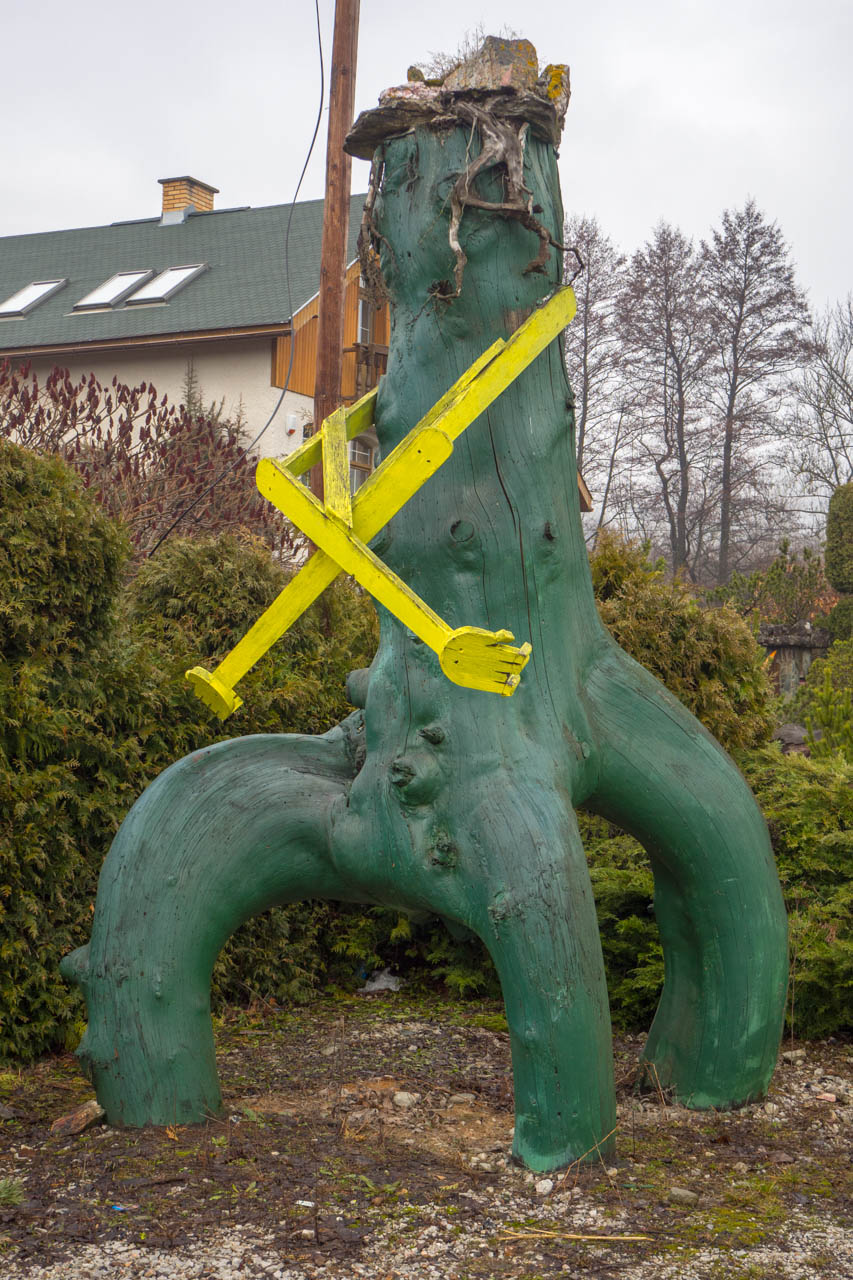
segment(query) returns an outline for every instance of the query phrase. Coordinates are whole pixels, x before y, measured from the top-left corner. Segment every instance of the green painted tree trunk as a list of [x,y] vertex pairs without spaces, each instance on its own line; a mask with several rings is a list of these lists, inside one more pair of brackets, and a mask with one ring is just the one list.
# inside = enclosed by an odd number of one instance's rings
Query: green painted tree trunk
[[[82,1049],[111,1122],[137,1124],[200,1119],[220,1106],[209,1022],[209,969],[226,936],[247,916],[275,902],[322,895],[433,912],[483,938],[500,973],[512,1043],[516,1110],[515,1155],[539,1171],[610,1149],[615,1118],[609,1011],[593,898],[574,808],[587,805],[639,837],[651,858],[666,966],[665,990],[645,1051],[661,1083],[689,1106],[726,1107],[763,1095],[779,1045],[787,975],[786,920],[766,829],[748,788],[731,761],[688,712],[609,638],[595,608],[578,506],[572,401],[559,342],[554,342],[456,443],[454,455],[376,539],[373,549],[452,626],[507,628],[534,649],[518,690],[507,699],[448,683],[432,651],[385,613],[362,716],[321,739],[270,737],[227,742],[174,765],[143,795],[120,831],[102,874],[91,945],[65,962],[86,992],[91,1022]],[[448,243],[449,191],[478,147],[470,128],[422,128],[384,144],[384,178],[374,211],[392,320],[388,370],[377,401],[376,430],[386,456],[440,395],[497,336],[506,337],[560,281],[560,255],[552,250],[548,274],[527,271],[540,240],[516,220],[466,207],[461,237],[467,258],[459,296],[450,298],[455,260]],[[544,223],[558,239],[563,223],[553,146],[528,136],[524,174]],[[501,200],[500,173],[476,179],[482,199]]]

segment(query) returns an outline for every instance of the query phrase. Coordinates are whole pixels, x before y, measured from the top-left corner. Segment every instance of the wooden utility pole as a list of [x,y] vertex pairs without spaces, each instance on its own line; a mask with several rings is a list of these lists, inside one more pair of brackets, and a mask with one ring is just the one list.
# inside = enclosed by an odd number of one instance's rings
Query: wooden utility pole
[[[336,0],[330,87],[325,200],[322,239],[316,374],[314,400],[314,431],[319,430],[324,420],[341,402],[342,357],[344,340],[344,310],[346,251],[349,226],[351,159],[343,150],[344,141],[353,119],[360,0]],[[311,472],[311,489],[318,497],[323,498],[322,468],[317,466]]]

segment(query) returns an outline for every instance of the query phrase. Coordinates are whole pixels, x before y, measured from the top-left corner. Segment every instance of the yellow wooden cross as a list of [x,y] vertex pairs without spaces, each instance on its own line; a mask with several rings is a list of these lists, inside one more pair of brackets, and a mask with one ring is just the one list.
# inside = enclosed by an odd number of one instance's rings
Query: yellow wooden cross
[[[451,628],[368,548],[367,544],[451,455],[454,442],[573,319],[576,309],[575,293],[568,287],[559,290],[528,318],[507,341],[499,339],[481,355],[365,481],[353,498],[350,493],[347,443],[372,424],[376,397],[375,389],[350,408],[337,409],[318,432],[282,462],[264,458],[256,469],[258,490],[293,521],[318,548],[271,605],[212,673],[198,666],[185,673],[197,695],[223,719],[243,703],[233,687],[342,571],[351,575],[436,653],[446,677],[462,686],[511,696],[532,650],[529,642],[514,648],[512,633],[471,627]],[[322,461],[325,493],[323,505],[298,479]]]

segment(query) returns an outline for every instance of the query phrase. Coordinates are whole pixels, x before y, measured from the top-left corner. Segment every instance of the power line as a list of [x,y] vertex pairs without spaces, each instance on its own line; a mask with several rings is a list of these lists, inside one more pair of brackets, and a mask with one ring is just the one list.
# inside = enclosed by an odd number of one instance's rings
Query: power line
[[293,330],[293,311],[289,259],[289,240],[294,209],[316,142],[322,119],[325,96],[325,74],[319,0],[315,0],[315,9],[320,79],[320,90],[317,116],[311,140],[290,207],[287,223],[284,246],[284,261],[288,306],[291,324],[290,356],[285,380],[279,397],[265,424],[250,443],[244,447],[236,459],[188,506],[180,513],[158,540],[148,554],[148,558],[154,554],[182,520],[198,506],[236,466],[240,464],[256,446],[275,418],[281,407],[288,389],[294,361],[295,345]]

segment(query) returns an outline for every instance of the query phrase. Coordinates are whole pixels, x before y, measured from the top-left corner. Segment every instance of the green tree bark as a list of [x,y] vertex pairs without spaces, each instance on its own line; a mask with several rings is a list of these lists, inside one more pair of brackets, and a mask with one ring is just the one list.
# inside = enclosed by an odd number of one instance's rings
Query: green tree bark
[[[111,1121],[135,1124],[200,1119],[219,1105],[205,987],[215,955],[231,928],[262,906],[303,896],[339,897],[433,912],[478,934],[489,946],[501,978],[512,1044],[516,1109],[515,1154],[534,1170],[552,1169],[611,1147],[615,1116],[609,1013],[593,898],[573,807],[583,804],[614,818],[645,843],[653,863],[667,983],[646,1051],[661,1081],[689,1106],[729,1106],[765,1093],[781,1036],[787,969],[785,914],[764,824],[740,774],[707,733],[658,683],[614,645],[597,618],[579,513],[572,404],[560,343],[554,342],[459,440],[453,456],[378,537],[373,548],[450,624],[509,629],[534,652],[511,699],[465,690],[445,680],[433,653],[387,613],[367,685],[361,744],[358,719],[322,739],[266,738],[228,742],[176,764],[140,798],[104,865],[91,947],[66,962],[86,990],[91,1024],[82,1048]],[[384,456],[496,336],[506,337],[559,282],[561,255],[552,251],[546,272],[525,270],[537,255],[538,237],[518,221],[486,210],[465,208],[461,236],[467,258],[460,293],[453,298],[454,256],[448,244],[449,191],[478,148],[470,127],[419,128],[382,146],[383,179],[373,213],[393,318],[388,367],[377,401],[376,427]],[[543,223],[557,239],[563,224],[554,147],[528,135],[524,174]],[[494,170],[475,181],[482,200],[501,200],[501,174]]]

